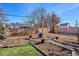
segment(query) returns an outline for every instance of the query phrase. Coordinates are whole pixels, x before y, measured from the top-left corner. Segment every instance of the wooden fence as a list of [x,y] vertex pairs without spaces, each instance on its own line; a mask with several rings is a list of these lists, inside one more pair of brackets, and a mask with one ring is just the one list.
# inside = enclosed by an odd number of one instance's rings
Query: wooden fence
[[57,33],[66,34],[78,35],[79,35],[79,28],[73,27],[69,28],[56,28]]

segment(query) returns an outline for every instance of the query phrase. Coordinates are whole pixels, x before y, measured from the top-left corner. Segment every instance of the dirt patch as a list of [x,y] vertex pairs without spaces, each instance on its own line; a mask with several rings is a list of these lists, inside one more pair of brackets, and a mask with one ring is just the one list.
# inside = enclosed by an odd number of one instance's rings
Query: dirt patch
[[71,51],[58,46],[53,44],[47,43],[39,43],[41,44],[36,44],[36,46],[48,54],[48,55],[53,56],[71,56]]

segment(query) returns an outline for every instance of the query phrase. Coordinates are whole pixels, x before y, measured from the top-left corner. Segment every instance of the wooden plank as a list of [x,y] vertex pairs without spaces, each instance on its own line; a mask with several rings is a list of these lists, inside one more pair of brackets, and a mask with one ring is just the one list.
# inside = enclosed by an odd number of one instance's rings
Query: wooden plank
[[38,50],[41,54],[45,56],[50,56],[48,54],[36,46],[34,43],[30,42],[29,42],[32,46]]
[[61,47],[65,48],[69,50],[73,50],[71,46],[65,45],[58,42],[53,41],[51,40],[47,40],[47,42],[54,44]]
[[57,42],[51,40],[47,40],[47,42],[54,44],[61,47],[65,48],[69,50],[71,50],[72,56],[78,56],[77,51],[76,53],[75,49],[72,48],[74,47],[67,45]]

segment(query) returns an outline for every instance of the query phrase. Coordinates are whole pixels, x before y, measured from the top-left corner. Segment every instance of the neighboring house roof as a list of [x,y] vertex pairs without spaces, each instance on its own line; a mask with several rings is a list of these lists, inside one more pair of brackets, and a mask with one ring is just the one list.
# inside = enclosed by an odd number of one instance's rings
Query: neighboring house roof
[[68,26],[70,24],[68,23],[62,23],[64,24],[60,24],[60,26]]

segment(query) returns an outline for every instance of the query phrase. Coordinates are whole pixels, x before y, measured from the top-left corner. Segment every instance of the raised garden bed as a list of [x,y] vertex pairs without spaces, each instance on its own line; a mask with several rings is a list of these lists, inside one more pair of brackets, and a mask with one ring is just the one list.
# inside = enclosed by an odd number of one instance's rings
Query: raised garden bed
[[60,47],[56,45],[49,43],[44,42],[46,43],[41,43],[37,42],[39,43],[31,43],[36,49],[44,55],[51,56],[71,56],[72,55],[70,50]]

